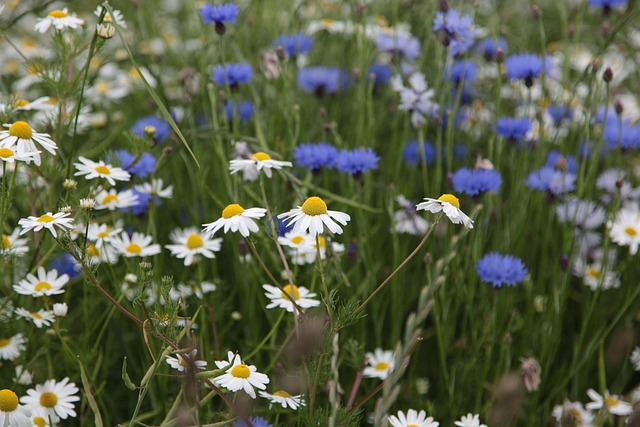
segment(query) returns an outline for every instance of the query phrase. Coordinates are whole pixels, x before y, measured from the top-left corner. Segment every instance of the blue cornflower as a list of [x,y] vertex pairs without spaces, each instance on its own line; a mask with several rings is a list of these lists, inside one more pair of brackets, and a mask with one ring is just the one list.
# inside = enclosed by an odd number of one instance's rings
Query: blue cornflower
[[277,48],[278,47],[282,47],[286,53],[290,56],[295,56],[309,52],[313,45],[313,40],[310,36],[300,33],[293,35],[281,35],[273,41],[273,46]]
[[335,162],[335,167],[340,171],[349,173],[352,175],[356,175],[364,172],[370,169],[377,169],[379,158],[375,152],[370,148],[359,148],[352,150],[342,150],[339,152]]
[[477,32],[473,27],[473,21],[471,16],[467,14],[461,16],[460,12],[456,9],[449,9],[446,13],[442,12],[438,12],[434,20],[433,31],[440,32],[443,44],[449,47],[449,54],[453,57],[465,53],[473,44]]
[[345,72],[341,69],[336,67],[325,67],[320,66],[316,67],[309,67],[299,70],[297,78],[299,87],[306,92],[313,93],[320,96],[326,93],[330,94],[346,88],[347,81]]
[[592,7],[601,7],[605,9],[608,9],[619,6],[626,6],[628,2],[628,0],[589,0],[589,6]]
[[494,287],[501,287],[505,284],[510,286],[514,286],[525,279],[528,272],[522,260],[511,255],[503,255],[495,252],[491,252],[483,256],[476,265],[477,272],[483,282],[492,283]]
[[141,178],[144,178],[150,175],[154,171],[157,160],[154,156],[148,153],[143,153],[134,165],[137,156],[126,150],[115,150],[114,155],[119,159],[121,167],[131,174]]
[[[253,425],[255,427],[272,427],[272,425],[265,419],[261,417],[252,417],[248,419]],[[246,423],[240,419],[239,419],[235,421],[234,420],[233,427],[247,427]]]
[[555,150],[551,150],[548,155],[545,165],[547,167],[551,167],[560,170],[565,170],[573,174],[577,174],[577,165],[576,160],[574,156],[566,156]]
[[293,157],[297,165],[301,166],[305,166],[312,170],[318,170],[324,167],[327,168],[331,168],[335,167],[335,163],[339,153],[337,147],[325,142],[318,143],[303,143],[294,148]]
[[232,89],[237,89],[239,84],[244,83],[248,83],[251,81],[253,74],[252,66],[247,63],[228,63],[230,64],[218,65],[215,66],[211,80],[219,86],[224,86],[227,82]]
[[444,74],[444,77],[449,79],[456,84],[463,82],[471,82],[475,81],[476,75],[479,66],[472,61],[466,60],[462,60],[460,61],[456,61],[453,65],[448,67]]
[[399,32],[395,34],[382,33],[377,36],[375,41],[377,49],[381,52],[390,53],[398,56],[402,59],[414,60],[419,56],[421,47],[418,39],[410,34],[405,32]]
[[[133,193],[137,196],[137,204],[129,207],[119,209],[123,212],[130,212],[137,216],[143,215],[148,208],[153,195],[146,193],[139,192],[135,187],[131,189]],[[159,206],[161,202],[159,197],[155,197],[155,202],[156,206]]]
[[[419,141],[415,140],[410,140],[405,146],[403,150],[403,158],[406,163],[410,165],[422,164],[422,156],[419,149]],[[429,141],[425,141],[423,145],[424,149],[424,155],[426,160],[426,164],[430,165],[434,164],[436,157],[436,149],[434,145]]]
[[497,39],[487,38],[482,40],[477,43],[475,47],[475,51],[481,53],[487,61],[491,61],[496,59],[498,48],[500,48],[504,54],[507,50],[507,45],[506,40],[502,37],[498,37]]
[[247,121],[252,119],[254,114],[254,107],[252,102],[248,101],[243,101],[239,103],[239,104],[232,100],[226,102],[225,107],[225,113],[228,120],[231,121],[233,118],[234,112],[239,118],[241,122]]
[[145,137],[145,128],[148,126],[155,128],[155,140],[159,142],[163,142],[172,132],[172,128],[169,122],[159,117],[155,116],[146,116],[137,120],[132,127],[131,130],[135,136],[141,137]]
[[608,148],[613,149],[620,146],[623,149],[634,149],[640,147],[640,125],[633,125],[627,120],[618,121],[616,117],[610,117],[610,119],[605,123],[602,136],[607,145]]
[[497,134],[512,141],[521,141],[532,127],[532,123],[530,119],[526,117],[522,118],[502,117],[498,119],[497,130]]
[[226,31],[225,23],[235,23],[239,14],[239,6],[234,3],[231,2],[220,5],[215,5],[207,3],[198,10],[205,24],[214,24],[217,33],[221,35]]
[[534,171],[530,173],[525,182],[527,186],[534,190],[541,190],[555,196],[568,192],[573,191],[575,188],[576,175],[569,172],[558,170],[552,167],[545,166],[540,169]]
[[66,252],[51,260],[49,264],[49,269],[56,269],[60,275],[67,274],[70,278],[74,278],[80,275],[81,266],[73,257],[70,253]]
[[372,64],[367,73],[367,80],[368,84],[373,75],[373,83],[374,87],[378,87],[387,83],[391,77],[392,73],[392,69],[389,65],[376,62],[377,63]]
[[505,64],[505,72],[510,79],[523,79],[527,87],[532,87],[534,79],[540,76],[545,68],[545,66],[547,75],[551,69],[551,61],[543,59],[537,55],[531,54],[515,54],[506,59]]
[[570,120],[572,116],[574,111],[571,107],[564,105],[559,105],[551,104],[547,109],[547,113],[550,115],[554,122],[555,126],[561,125],[564,120]]
[[471,196],[476,196],[488,191],[491,191],[497,193],[500,187],[502,180],[500,173],[494,170],[488,169],[477,169],[461,168],[453,174],[452,181],[453,187],[457,193],[465,193]]

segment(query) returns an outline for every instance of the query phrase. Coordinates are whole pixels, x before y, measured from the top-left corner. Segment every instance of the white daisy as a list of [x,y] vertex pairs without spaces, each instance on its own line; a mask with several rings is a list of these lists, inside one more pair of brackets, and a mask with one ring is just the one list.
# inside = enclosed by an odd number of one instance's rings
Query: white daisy
[[185,229],[176,229],[171,233],[170,238],[174,244],[164,246],[171,251],[172,255],[180,259],[184,259],[184,265],[187,266],[191,265],[198,254],[210,259],[215,258],[215,252],[219,251],[221,247],[222,238],[211,239],[207,234],[198,232],[196,228],[187,228]]
[[173,185],[170,185],[163,189],[164,185],[162,178],[153,178],[150,183],[144,183],[141,185],[135,185],[134,188],[141,193],[151,195],[160,198],[170,199],[173,195]]
[[617,272],[609,270],[613,266],[609,266],[605,269],[600,260],[595,260],[589,264],[581,259],[577,259],[574,265],[574,272],[578,277],[582,277],[585,285],[589,287],[592,291],[596,291],[600,285],[604,291],[605,290],[615,288],[619,288],[621,285],[621,281]]
[[28,244],[26,239],[20,239],[19,236],[21,229],[20,227],[16,227],[9,235],[5,234],[1,234],[0,256],[9,255],[22,256],[29,252]]
[[0,147],[0,161],[7,163],[13,163],[16,161],[24,161],[28,163],[35,161],[41,152],[41,151],[26,152],[20,153],[17,150],[17,146],[18,145],[14,144],[10,146]]
[[266,213],[266,209],[262,208],[254,208],[244,209],[240,204],[229,204],[222,212],[222,217],[212,223],[202,224],[203,228],[202,232],[214,234],[220,229],[224,227],[223,231],[226,233],[230,230],[232,232],[240,231],[240,233],[243,237],[247,237],[252,232],[257,232],[259,228],[254,219],[262,218]]
[[132,257],[142,257],[155,255],[161,253],[161,246],[158,244],[152,244],[153,237],[144,235],[143,233],[135,232],[130,236],[125,231],[118,236],[113,238],[112,245],[116,251],[127,258]]
[[423,409],[419,413],[413,409],[409,409],[406,416],[403,411],[398,411],[398,415],[396,416],[393,415],[389,416],[389,423],[394,427],[438,427],[440,422],[434,422],[433,417],[426,417],[426,413]]
[[40,153],[35,144],[37,143],[54,156],[58,147],[48,134],[36,132],[26,121],[18,121],[11,124],[4,124],[3,126],[9,128],[0,132],[0,147],[12,147],[16,144],[16,150],[11,150],[20,155],[34,153],[33,160],[36,165],[40,166],[41,162]]
[[28,409],[32,412],[31,413],[30,418],[31,422],[30,426],[37,427],[54,427],[60,422],[60,418],[57,415],[48,413],[46,409],[42,407],[32,407]]
[[605,408],[610,414],[623,416],[631,414],[634,409],[630,403],[620,400],[617,395],[610,395],[607,389],[603,397],[593,389],[588,389],[587,392],[588,396],[592,399],[592,402],[586,404],[586,409],[591,410],[596,410]]
[[115,181],[129,181],[131,177],[129,173],[121,168],[112,166],[101,160],[97,163],[80,155],[79,159],[81,163],[74,163],[75,168],[78,170],[73,176],[85,176],[85,179],[90,180],[96,178],[105,178],[111,185],[115,185]]
[[333,233],[338,234],[342,234],[343,230],[336,222],[344,226],[351,219],[348,214],[341,212],[328,210],[324,200],[316,196],[308,197],[302,205],[285,213],[278,215],[278,218],[284,218],[289,219],[288,225],[294,225],[293,232],[302,233],[308,231],[313,236],[324,233],[324,225]]
[[53,314],[57,317],[63,317],[67,315],[68,311],[68,306],[67,304],[63,302],[64,303],[54,303],[52,307]]
[[272,178],[272,169],[280,169],[283,167],[291,167],[293,163],[286,161],[280,161],[272,159],[269,154],[262,152],[257,152],[252,155],[250,159],[235,159],[230,161],[229,168],[232,174],[240,171],[251,170],[263,171],[268,178]]
[[25,350],[26,346],[26,340],[21,332],[9,338],[0,338],[0,359],[7,360],[13,360],[19,357],[21,352]]
[[4,426],[11,427],[15,426],[20,427],[25,427],[31,425],[28,415],[28,412],[23,406],[19,404],[19,400],[16,393],[9,389],[2,389],[0,392],[0,426]]
[[54,214],[48,212],[38,217],[30,216],[27,218],[23,218],[18,221],[18,224],[22,226],[23,230],[20,232],[20,236],[31,230],[37,232],[44,228],[48,229],[52,233],[54,237],[57,237],[56,227],[72,229],[73,218],[67,218],[70,214],[68,213],[58,212]]
[[193,295],[195,295],[198,299],[202,299],[205,294],[215,291],[217,289],[216,285],[210,282],[204,282],[197,284],[191,286],[183,284],[179,284],[175,287],[170,290],[169,296],[172,301],[176,301],[181,298],[185,299]]
[[633,365],[635,371],[640,371],[640,347],[636,346],[632,352],[630,356],[630,360]]
[[98,247],[97,244],[91,243],[87,246],[86,253],[88,262],[93,265],[102,264],[100,263],[116,264],[119,258],[119,254],[111,245],[107,244]]
[[47,272],[41,265],[37,271],[37,277],[32,274],[28,274],[26,279],[22,280],[12,288],[19,294],[24,295],[30,295],[34,297],[38,297],[61,294],[66,290],[62,289],[69,280],[69,276],[66,274],[58,275],[58,271],[54,269]]
[[64,378],[62,381],[48,380],[43,384],[36,385],[35,389],[31,389],[27,390],[27,396],[20,397],[20,402],[30,408],[44,408],[46,415],[58,416],[62,419],[66,419],[69,417],[76,417],[76,413],[74,409],[74,402],[79,401],[80,397],[76,395],[79,391],[74,382],[69,383],[69,378]]
[[62,30],[66,28],[74,29],[84,24],[84,21],[73,14],[69,15],[67,7],[66,9],[50,11],[45,18],[39,18],[33,29],[41,33],[45,33],[52,25],[57,30]]
[[293,396],[287,392],[283,390],[279,390],[271,394],[264,391],[259,392],[260,396],[270,401],[269,409],[271,409],[273,403],[278,404],[285,408],[289,407],[293,410],[297,410],[301,406],[306,406],[305,402],[301,395],[297,395]]
[[411,202],[401,195],[396,197],[396,201],[400,204],[403,209],[393,213],[393,231],[397,233],[404,233],[414,235],[424,235],[431,224],[420,216],[415,211],[415,204]]
[[88,240],[94,242],[96,248],[101,248],[102,246],[111,242],[111,239],[118,235],[122,230],[122,228],[116,227],[111,226],[107,224],[102,224],[90,223],[87,232],[87,236]]
[[112,211],[116,209],[120,209],[138,205],[138,196],[131,190],[125,190],[118,192],[114,189],[106,190],[102,189],[95,197],[97,203],[95,209],[98,210],[103,210],[107,209]]
[[[123,28],[127,28],[127,25],[120,10],[112,8],[113,14],[113,18],[108,11],[105,11],[105,14],[103,18],[103,22],[108,22],[110,23],[116,21],[117,25]],[[103,6],[98,5],[93,14],[99,18],[103,11]]]
[[[190,365],[181,354],[176,354],[176,358],[167,355],[166,358],[167,363],[173,368],[178,370],[180,372],[184,372]],[[201,370],[205,369],[207,365],[207,361],[197,360],[196,357],[197,353],[197,349],[193,349],[188,353],[187,357],[195,364],[196,368]]]
[[454,422],[455,425],[461,427],[488,427],[485,425],[480,423],[479,416],[480,415],[476,414],[469,413],[465,416],[462,416],[460,421],[458,421]]
[[593,415],[583,407],[582,402],[572,402],[567,400],[561,405],[554,406],[552,413],[558,425],[567,425],[579,427],[595,427]]
[[438,104],[432,101],[435,91],[427,86],[424,74],[416,72],[409,77],[409,87],[405,87],[399,75],[394,76],[391,80],[391,86],[393,90],[400,93],[400,103],[397,110],[403,111],[407,111],[411,113],[411,122],[414,127],[418,128],[426,123],[426,116],[428,116],[438,109]]
[[463,223],[466,228],[473,229],[473,221],[465,213],[460,210],[460,206],[458,198],[450,194],[444,194],[437,199],[425,198],[426,202],[419,203],[416,207],[417,210],[427,210],[430,212],[435,213],[443,211],[451,221],[455,224]]
[[613,222],[609,224],[611,240],[621,246],[629,246],[630,255],[634,255],[637,253],[640,242],[640,212],[636,210],[622,209],[617,213]]
[[28,371],[23,365],[15,365],[15,376],[13,380],[16,383],[22,385],[30,385],[33,381],[33,376],[32,372]]
[[247,365],[243,363],[240,356],[229,351],[227,361],[214,361],[219,370],[228,367],[225,373],[215,378],[216,383],[232,392],[242,390],[255,400],[256,397],[254,387],[260,390],[266,390],[266,385],[270,381],[267,375],[257,372],[257,368],[253,365]]
[[23,308],[15,308],[15,314],[19,317],[24,318],[33,322],[38,329],[44,326],[50,326],[55,319],[55,316],[52,311],[49,311],[42,309],[36,312],[30,312]]
[[287,252],[291,255],[293,263],[299,265],[310,264],[315,262],[317,253],[314,236],[307,233],[298,233],[290,231],[286,233],[282,236],[278,237],[278,242],[287,248]]
[[[315,293],[311,293],[307,288],[289,284],[289,285],[284,286],[284,290],[295,300],[297,306],[301,308],[308,308],[320,305],[320,301],[313,299],[316,295]],[[263,288],[267,291],[266,296],[272,301],[265,307],[269,309],[278,307],[286,309],[289,313],[294,311],[294,306],[290,299],[277,287],[266,284],[263,284]]]
[[14,101],[12,106],[15,110],[22,111],[47,111],[51,112],[55,111],[56,107],[52,100],[49,96],[43,96],[31,101],[24,99],[18,99]]
[[378,378],[382,380],[386,379],[394,367],[394,353],[390,350],[383,350],[379,348],[375,348],[374,353],[368,352],[365,354],[366,362],[368,365],[363,371],[363,376],[369,378]]

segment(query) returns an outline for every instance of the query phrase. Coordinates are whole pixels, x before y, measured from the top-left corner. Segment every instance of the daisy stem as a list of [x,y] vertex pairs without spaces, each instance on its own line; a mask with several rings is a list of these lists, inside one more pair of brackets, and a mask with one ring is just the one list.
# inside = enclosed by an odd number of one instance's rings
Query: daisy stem
[[0,202],[0,236],[4,229],[5,205],[11,202],[15,186],[15,182],[18,171],[19,166],[19,162],[16,162],[9,186],[7,190],[5,190],[6,170],[6,162],[3,162],[3,172],[2,199]]
[[437,225],[443,217],[445,213],[441,213],[436,219],[431,226],[423,238],[418,245],[400,264],[366,299],[363,303],[362,303],[353,311],[352,318],[358,315],[376,294],[380,292],[401,269],[413,258],[426,242],[429,237]]
[[315,237],[316,245],[318,269],[321,282],[325,295],[325,302],[330,322],[331,328],[332,333],[335,327],[333,319],[333,303],[325,279],[325,277],[321,255],[319,237],[317,233]]

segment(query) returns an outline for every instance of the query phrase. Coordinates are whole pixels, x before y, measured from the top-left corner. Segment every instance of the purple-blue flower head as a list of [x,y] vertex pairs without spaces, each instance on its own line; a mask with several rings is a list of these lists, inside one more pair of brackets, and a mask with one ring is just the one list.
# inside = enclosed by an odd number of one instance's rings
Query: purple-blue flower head
[[521,118],[502,117],[498,119],[497,130],[498,135],[510,140],[518,142],[523,139],[532,127],[532,122],[528,117]]
[[615,7],[627,6],[628,0],[589,0],[589,6],[592,7],[600,7],[606,10]]
[[475,51],[481,53],[487,61],[492,61],[496,59],[498,48],[500,48],[504,54],[507,50],[507,45],[506,40],[502,37],[498,37],[497,39],[487,38],[482,40],[477,43],[475,47]]
[[418,39],[410,34],[405,32],[399,32],[395,34],[382,33],[377,36],[375,41],[377,49],[381,52],[389,53],[402,59],[414,60],[419,56],[421,47]]
[[452,57],[463,54],[473,45],[477,32],[473,26],[473,19],[469,14],[461,15],[459,10],[455,9],[449,9],[446,13],[438,12],[434,20],[433,31],[440,33],[441,40],[445,46],[449,46],[449,55]]
[[552,104],[547,108],[547,112],[554,122],[555,126],[561,125],[564,120],[571,120],[574,110],[567,105],[560,105]]
[[576,175],[569,172],[559,170],[549,166],[545,166],[530,173],[525,182],[528,187],[534,190],[538,190],[546,192],[553,196],[557,196],[574,190],[575,188]]
[[239,6],[234,3],[231,2],[219,5],[215,5],[207,3],[198,10],[205,24],[211,24],[215,25],[216,32],[220,35],[224,34],[226,29],[225,24],[230,23],[235,23],[239,14]]
[[144,153],[139,157],[126,150],[115,150],[114,154],[119,160],[121,167],[131,174],[141,178],[145,178],[153,173],[157,161],[155,157],[149,153]]
[[273,41],[273,47],[281,47],[290,56],[297,56],[309,52],[313,45],[313,40],[310,36],[300,33],[292,35],[281,35]]
[[370,148],[359,148],[352,150],[342,150],[338,153],[338,157],[336,159],[335,166],[339,171],[348,173],[352,175],[357,175],[365,172],[370,169],[377,169],[379,158],[375,152]]
[[389,65],[376,62],[377,63],[372,64],[367,73],[367,83],[369,83],[373,75],[373,83],[374,87],[378,87],[387,83],[391,77],[392,73],[392,69]]
[[567,171],[573,174],[577,174],[577,165],[576,161],[575,156],[566,156],[555,150],[551,150],[548,155],[547,160],[545,164],[546,167],[551,167],[557,169],[561,171]]
[[[137,204],[132,206],[120,209],[121,211],[126,212],[130,212],[137,216],[143,215],[147,210],[153,197],[151,194],[139,192],[136,188],[132,188],[132,191],[137,198]],[[159,197],[155,197],[155,205],[158,206],[161,204],[161,200]]]
[[[272,425],[265,419],[261,417],[253,417],[249,418],[249,420],[254,427],[272,427]],[[234,420],[233,427],[248,427],[246,423],[240,419],[239,419],[235,421]]]
[[[415,140],[410,140],[405,146],[403,150],[403,158],[406,163],[410,165],[422,164],[422,153],[420,152],[419,141]],[[429,141],[425,141],[423,145],[424,149],[424,156],[426,160],[426,164],[430,165],[434,164],[436,157],[436,149],[434,145]]]
[[551,62],[549,59],[545,60],[537,55],[524,53],[526,54],[518,54],[508,57],[505,62],[505,72],[510,79],[522,79],[527,87],[531,87],[533,85],[534,79],[541,75],[546,65],[546,73],[548,74],[551,69]]
[[304,91],[321,96],[324,94],[331,94],[337,92],[346,88],[347,82],[346,73],[342,69],[335,67],[327,67],[320,66],[316,67],[309,67],[299,70],[297,78],[298,86]]
[[80,275],[80,271],[82,270],[82,266],[76,261],[70,253],[66,252],[51,260],[49,264],[49,268],[57,270],[60,275],[67,274],[70,278],[74,278]]
[[448,67],[444,74],[444,77],[447,78],[456,84],[460,84],[462,82],[471,82],[475,81],[476,75],[479,66],[472,61],[468,60],[459,60],[461,61],[456,61],[453,65]]
[[324,168],[334,168],[336,160],[339,154],[338,148],[326,142],[322,142],[318,143],[303,143],[294,148],[293,157],[297,165],[307,167],[311,170],[314,171]]
[[618,121],[614,116],[613,118],[608,119],[604,126],[602,137],[609,149],[613,149],[619,147],[625,150],[640,148],[640,125],[633,125],[627,120]]
[[169,122],[159,117],[155,116],[146,116],[137,120],[132,127],[131,130],[135,136],[142,137],[146,137],[145,128],[148,126],[155,128],[155,140],[159,142],[163,142],[172,132],[172,128]]
[[247,121],[253,118],[254,111],[254,107],[252,102],[248,101],[244,101],[237,103],[232,100],[225,103],[225,113],[228,120],[231,121],[235,113],[239,118],[241,122]]
[[476,196],[489,191],[497,193],[500,187],[502,180],[500,173],[494,170],[488,169],[477,169],[461,168],[453,174],[452,181],[453,186],[456,193],[464,193],[472,196]]
[[480,279],[484,282],[490,283],[495,287],[501,287],[504,285],[515,286],[526,278],[528,271],[521,259],[510,255],[505,255],[494,252],[492,252],[483,256],[476,265],[476,269]]
[[228,63],[230,64],[218,65],[215,66],[211,80],[219,86],[224,86],[227,82],[232,89],[237,89],[239,84],[244,83],[248,83],[251,81],[253,74],[252,66],[247,63]]

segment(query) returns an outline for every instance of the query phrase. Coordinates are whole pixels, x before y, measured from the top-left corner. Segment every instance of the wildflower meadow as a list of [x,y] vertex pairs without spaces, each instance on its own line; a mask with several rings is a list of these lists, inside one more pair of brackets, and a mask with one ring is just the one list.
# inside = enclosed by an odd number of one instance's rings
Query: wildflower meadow
[[563,1],[361,0],[114,1],[4,0],[0,10],[0,427],[44,426],[344,426],[441,427],[640,426],[640,3],[636,0],[567,0]]

